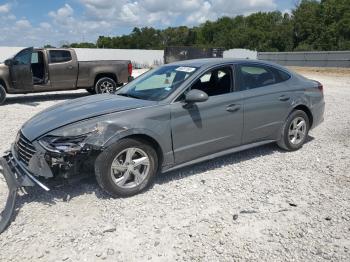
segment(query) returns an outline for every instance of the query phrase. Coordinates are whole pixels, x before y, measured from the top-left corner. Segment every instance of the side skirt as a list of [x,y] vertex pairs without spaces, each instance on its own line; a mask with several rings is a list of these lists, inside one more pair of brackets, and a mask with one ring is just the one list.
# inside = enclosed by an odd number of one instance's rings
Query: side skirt
[[219,152],[193,160],[177,165],[169,167],[170,166],[166,166],[162,168],[162,173],[164,173],[168,172],[198,163],[210,160],[226,155],[246,150],[257,147],[275,142],[277,141],[273,140],[264,140],[266,141],[257,142],[233,148]]

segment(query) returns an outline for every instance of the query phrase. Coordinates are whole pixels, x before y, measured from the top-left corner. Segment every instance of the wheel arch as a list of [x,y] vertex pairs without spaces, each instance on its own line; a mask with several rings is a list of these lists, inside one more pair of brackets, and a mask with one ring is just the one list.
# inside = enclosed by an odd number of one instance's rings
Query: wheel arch
[[123,139],[133,139],[140,140],[148,144],[153,147],[156,151],[158,159],[158,169],[160,169],[163,163],[164,159],[164,151],[160,143],[151,135],[144,132],[132,133],[126,132],[124,133],[114,137],[108,141],[107,142],[104,146],[104,147],[108,147],[113,144]]
[[106,77],[110,78],[114,80],[117,85],[118,83],[118,79],[116,74],[112,73],[100,73],[96,74],[94,81],[94,87],[98,81],[99,80],[104,77]]
[[302,104],[295,106],[292,111],[292,112],[298,110],[304,111],[307,115],[309,119],[309,121],[310,129],[313,125],[313,119],[314,121],[313,116],[311,110],[305,105]]
[[163,151],[159,143],[152,137],[148,135],[144,134],[135,134],[124,137],[122,138],[124,139],[128,139],[126,138],[139,140],[143,141],[153,147],[156,151],[158,159],[158,169],[162,166],[163,160]]
[[0,85],[2,85],[7,93],[8,90],[7,89],[7,86],[4,80],[2,79],[0,79]]

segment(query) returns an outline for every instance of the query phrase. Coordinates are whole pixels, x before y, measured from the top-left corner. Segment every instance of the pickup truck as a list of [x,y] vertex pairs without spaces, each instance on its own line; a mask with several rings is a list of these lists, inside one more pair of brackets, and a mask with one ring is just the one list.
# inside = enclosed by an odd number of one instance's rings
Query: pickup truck
[[35,49],[31,47],[22,50],[13,57],[0,64],[0,104],[3,104],[6,98],[6,94],[25,94],[29,93],[81,89],[85,89],[93,94],[98,93],[113,93],[124,84],[132,80],[132,66],[131,61],[123,60],[78,61],[77,56],[74,49],[64,49],[60,48],[44,49]]

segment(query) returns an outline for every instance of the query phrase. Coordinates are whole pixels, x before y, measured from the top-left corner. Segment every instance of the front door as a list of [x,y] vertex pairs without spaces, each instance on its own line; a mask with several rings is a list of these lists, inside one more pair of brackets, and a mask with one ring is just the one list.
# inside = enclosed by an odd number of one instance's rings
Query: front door
[[185,103],[182,96],[171,105],[171,123],[175,161],[178,164],[189,161],[227,149],[240,145],[241,141],[243,125],[243,107],[241,103],[241,96],[240,92],[232,92],[233,75],[231,66],[227,66],[214,69],[201,76],[187,91],[191,89],[198,89],[207,93],[209,97],[207,101],[190,105]]
[[78,65],[76,60],[74,60],[71,51],[67,50],[62,50],[57,49],[57,50],[48,50],[49,60],[49,73],[52,89],[57,90],[72,89],[76,89],[77,78],[78,72]]
[[19,52],[13,59],[9,69],[12,82],[14,88],[18,90],[29,91],[31,91],[33,87],[33,83],[31,65],[31,60],[33,49],[34,48],[28,48]]

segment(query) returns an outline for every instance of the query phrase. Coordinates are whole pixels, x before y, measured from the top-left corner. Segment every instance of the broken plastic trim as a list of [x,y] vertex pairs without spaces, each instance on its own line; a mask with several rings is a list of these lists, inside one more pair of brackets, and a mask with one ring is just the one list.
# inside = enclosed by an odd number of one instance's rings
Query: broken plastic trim
[[15,203],[17,198],[17,193],[19,186],[17,181],[15,177],[11,171],[8,165],[6,160],[4,158],[0,158],[0,170],[1,176],[4,176],[6,183],[8,187],[8,195],[5,206],[4,210],[0,210],[0,234],[10,225],[14,211],[15,207]]
[[60,154],[64,153],[73,154],[78,152],[82,150],[85,144],[84,141],[87,139],[88,135],[81,135],[79,136],[66,136],[68,137],[60,136],[46,136],[42,138],[38,141],[41,146],[46,150],[53,153]]

